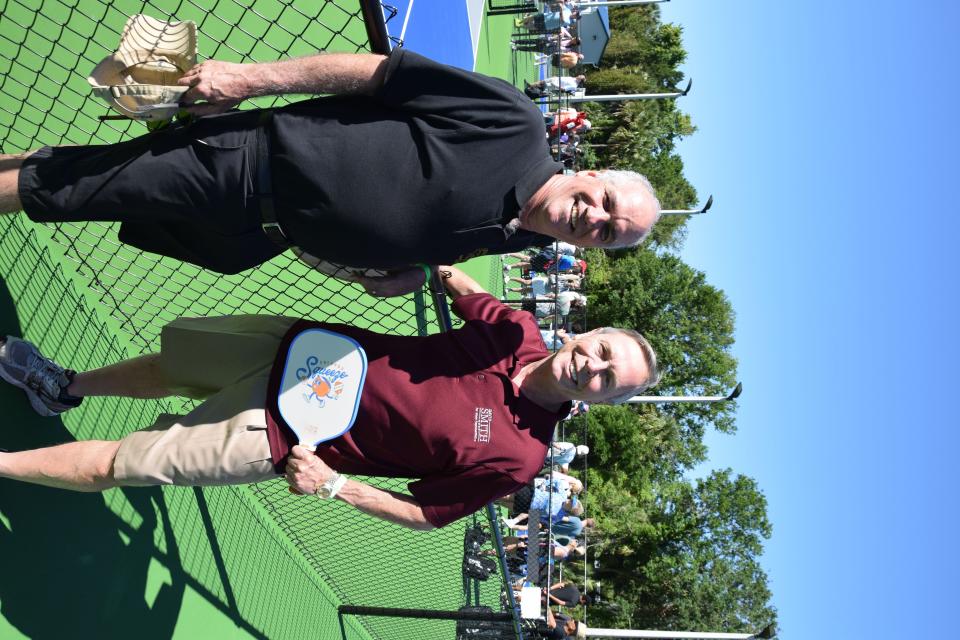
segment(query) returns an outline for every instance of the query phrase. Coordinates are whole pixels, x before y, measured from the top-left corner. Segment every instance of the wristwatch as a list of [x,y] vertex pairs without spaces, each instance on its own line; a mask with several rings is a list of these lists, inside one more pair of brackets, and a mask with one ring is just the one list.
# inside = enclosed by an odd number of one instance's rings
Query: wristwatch
[[347,482],[347,476],[334,472],[325,482],[318,487],[314,495],[321,499],[330,499],[334,498]]

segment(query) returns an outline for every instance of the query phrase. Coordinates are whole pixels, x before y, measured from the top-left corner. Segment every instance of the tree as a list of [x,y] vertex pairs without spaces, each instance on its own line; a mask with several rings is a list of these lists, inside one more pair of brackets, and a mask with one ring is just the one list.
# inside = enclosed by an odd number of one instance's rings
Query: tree
[[[583,107],[589,114],[594,128],[589,137],[596,155],[586,168],[613,167],[637,171],[647,176],[657,191],[661,204],[666,208],[692,208],[697,202],[697,192],[682,174],[683,163],[674,151],[677,140],[696,131],[689,116],[679,111],[675,100],[613,103],[588,103]],[[678,67],[687,57],[681,41],[682,29],[677,25],[659,23],[659,9],[652,7],[615,8],[610,12],[611,36],[600,69],[586,72],[589,93],[634,93],[655,92],[672,89],[684,79]],[[656,226],[647,244],[654,247],[679,248],[685,236],[686,218],[675,217],[663,220]]]
[[[590,465],[587,475],[587,509],[600,526],[590,537],[591,552],[598,563],[592,578],[604,584],[604,604],[590,608],[591,624],[611,627],[755,631],[776,620],[767,579],[759,563],[763,542],[770,534],[765,499],[753,480],[724,469],[695,482],[684,474],[706,456],[703,435],[708,425],[729,433],[734,430],[734,406],[726,404],[595,407],[587,416]],[[642,247],[613,252],[589,251],[590,326],[608,325],[637,328],[647,336],[656,350],[663,379],[655,391],[665,395],[725,393],[736,381],[736,361],[729,352],[733,342],[734,313],[724,293],[708,284],[704,276],[671,253],[683,243],[686,218],[673,216],[658,223]],[[699,203],[696,191],[683,175],[684,165],[677,151],[677,141],[696,132],[690,117],[678,109],[676,100],[585,104],[593,125],[586,168],[614,167],[638,171],[650,179],[664,208],[691,208]],[[600,69],[587,72],[588,93],[657,92],[672,89],[684,81],[679,66],[686,58],[680,26],[660,23],[658,7],[611,9],[611,37]]]
[[671,628],[707,628],[734,631],[755,631],[776,620],[775,610],[768,604],[771,596],[765,575],[758,562],[764,540],[771,536],[771,527],[766,515],[766,500],[753,479],[740,475],[734,476],[729,468],[712,472],[707,478],[698,480],[695,485],[677,485],[672,493],[663,495],[658,514],[667,524],[670,540],[663,553],[644,567],[644,578],[648,585],[655,585],[661,621]]
[[[714,472],[695,483],[680,479],[653,487],[656,496],[654,509],[644,511],[644,520],[633,545],[624,539],[602,548],[594,578],[608,584],[610,604],[590,614],[600,623],[621,627],[737,631],[756,631],[775,621],[777,612],[769,603],[771,595],[766,577],[758,562],[763,540],[769,538],[771,529],[766,514],[766,500],[752,479],[735,475],[728,469]],[[606,492],[612,492],[613,478],[603,480]]]
[[[601,70],[590,74],[590,88],[605,86],[618,91],[634,86],[669,88],[678,85],[684,78],[678,67],[686,60],[687,54],[682,45],[682,26],[660,22],[660,11],[656,6],[614,8],[610,12],[611,36],[604,53]],[[626,76],[622,76],[628,84],[620,85],[610,79],[618,77],[614,70],[629,69],[634,75],[646,78],[646,85],[630,85],[633,81]]]
[[[672,254],[632,249],[605,256],[601,251],[590,251],[587,260],[591,266],[589,286],[589,313],[592,326],[612,326],[636,328],[649,339],[657,354],[662,377],[657,389],[662,395],[713,395],[726,392],[736,381],[736,360],[729,352],[734,340],[734,312],[724,293],[708,284],[703,273],[691,268]],[[725,432],[734,432],[734,403],[661,405],[660,411],[676,420],[683,430],[683,438],[690,452],[699,448],[707,424]]]

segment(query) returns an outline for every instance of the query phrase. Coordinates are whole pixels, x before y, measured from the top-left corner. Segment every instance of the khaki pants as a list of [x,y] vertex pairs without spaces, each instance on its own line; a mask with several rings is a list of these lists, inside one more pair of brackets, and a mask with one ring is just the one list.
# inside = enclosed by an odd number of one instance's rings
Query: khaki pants
[[296,319],[270,316],[230,316],[209,318],[180,318],[162,329],[160,364],[163,374],[178,394],[205,400],[202,404],[185,416],[164,414],[150,427],[130,434],[122,439],[115,461],[114,476],[122,484],[135,486],[165,484],[197,486],[253,483],[276,477],[271,460],[266,428],[265,404],[268,379],[281,339]]

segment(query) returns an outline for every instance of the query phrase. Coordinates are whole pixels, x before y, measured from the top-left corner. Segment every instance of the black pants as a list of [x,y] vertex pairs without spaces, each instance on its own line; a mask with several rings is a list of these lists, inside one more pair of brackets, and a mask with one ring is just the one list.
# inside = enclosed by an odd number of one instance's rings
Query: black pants
[[66,147],[45,147],[26,159],[19,175],[19,193],[26,214],[36,222],[93,221],[120,221],[120,239],[127,244],[224,273],[234,273],[253,267],[283,251],[267,239],[262,230],[256,187],[257,149],[264,134],[259,124],[260,111],[251,110],[204,117],[185,125],[178,123],[134,139],[113,144]]

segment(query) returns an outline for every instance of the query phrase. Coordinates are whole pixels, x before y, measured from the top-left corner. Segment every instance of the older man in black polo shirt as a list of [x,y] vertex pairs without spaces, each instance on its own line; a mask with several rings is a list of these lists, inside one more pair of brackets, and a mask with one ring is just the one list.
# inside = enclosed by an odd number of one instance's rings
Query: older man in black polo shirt
[[[628,172],[584,172],[565,176],[548,155],[539,111],[516,88],[501,80],[439,64],[409,51],[397,50],[387,57],[369,54],[328,54],[273,63],[245,64],[206,61],[185,74],[180,82],[191,85],[184,99],[201,118],[114,145],[43,148],[30,155],[0,157],[0,212],[24,210],[33,220],[43,222],[96,220],[121,221],[120,239],[145,250],[181,259],[219,272],[234,273],[252,267],[291,247],[307,263],[323,260],[345,265],[391,270],[394,276],[378,282],[381,295],[419,287],[425,276],[411,265],[456,262],[489,252],[502,253],[559,239],[581,246],[620,247],[640,242],[657,218],[660,206],[644,177]],[[221,113],[249,97],[290,93],[336,93],[274,109]]]

